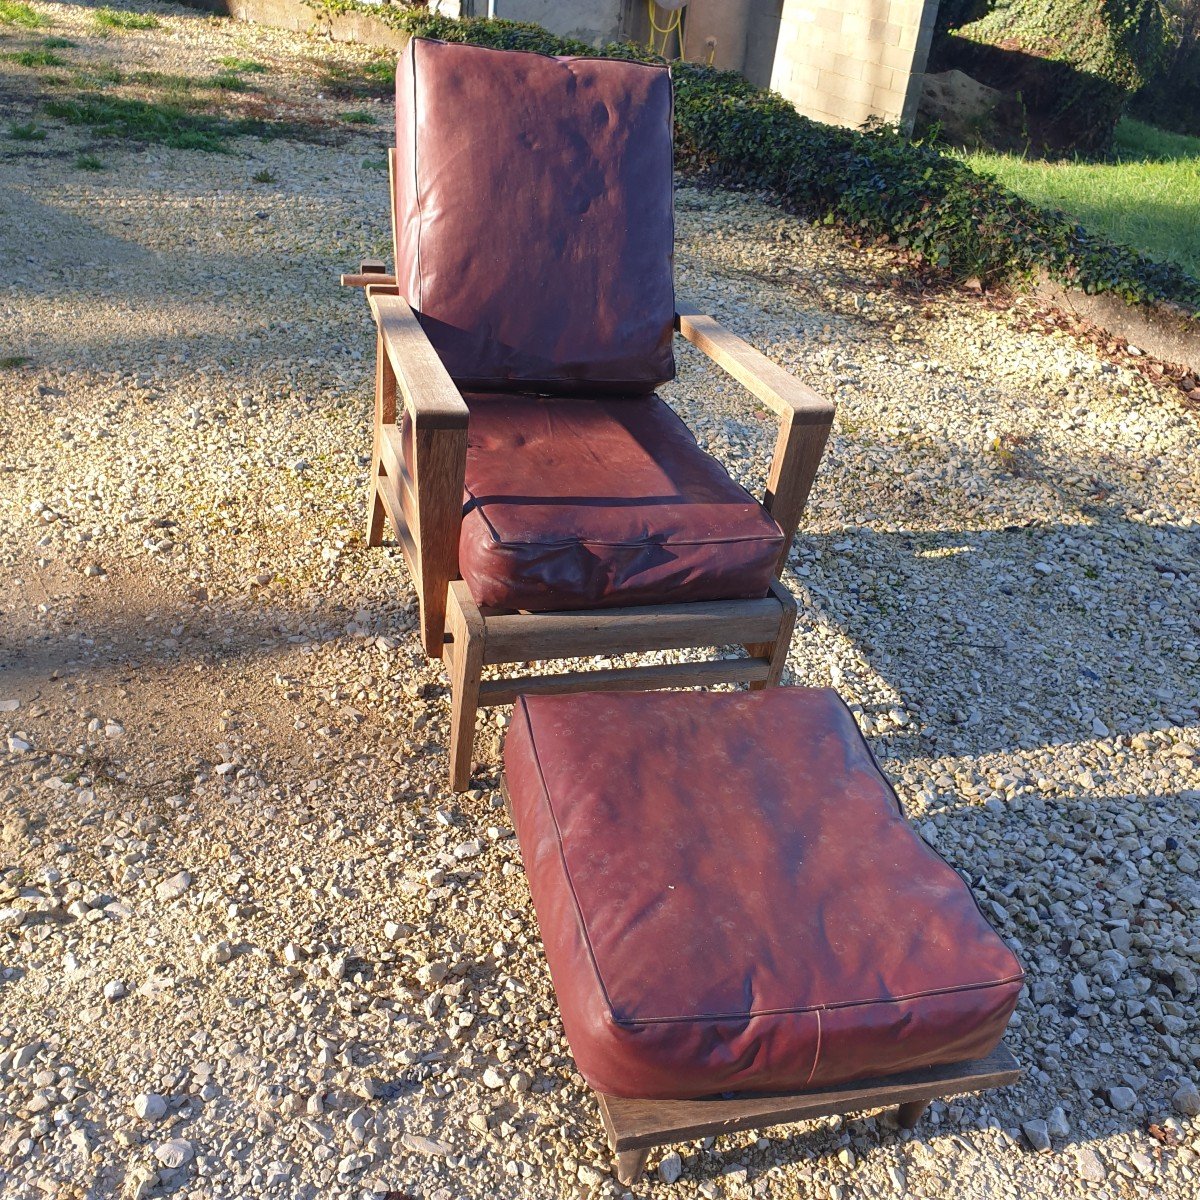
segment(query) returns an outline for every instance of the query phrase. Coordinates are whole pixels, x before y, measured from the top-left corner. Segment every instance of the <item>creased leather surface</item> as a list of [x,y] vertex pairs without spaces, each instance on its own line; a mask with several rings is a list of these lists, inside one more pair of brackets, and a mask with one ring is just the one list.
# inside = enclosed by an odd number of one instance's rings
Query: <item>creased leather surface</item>
[[679,417],[657,396],[623,399],[548,398],[507,394],[466,394],[470,414],[466,471],[466,501],[460,541],[459,570],[480,606],[541,611],[765,596],[782,547],[782,531],[757,501],[731,479],[721,464],[703,451]]
[[831,689],[778,688],[755,693],[590,694],[520,698],[507,736],[505,762],[514,820],[566,1032],[581,1073],[596,1090],[627,1097],[688,1098],[720,1093],[800,1090],[983,1056],[997,1045],[1018,998],[1023,975],[1016,959],[984,919],[962,879],[910,828],[844,705]]
[[403,51],[397,73],[396,261],[398,282],[452,377],[465,388],[561,392],[647,392],[674,375],[673,316],[672,90],[667,68],[609,60],[560,58],[417,39]]

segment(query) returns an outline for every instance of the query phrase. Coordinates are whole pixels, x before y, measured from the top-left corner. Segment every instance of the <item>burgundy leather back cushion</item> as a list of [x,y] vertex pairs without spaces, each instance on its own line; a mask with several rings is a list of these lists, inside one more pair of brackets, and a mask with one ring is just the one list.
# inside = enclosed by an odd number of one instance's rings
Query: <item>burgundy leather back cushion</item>
[[465,389],[642,394],[674,376],[673,317],[672,89],[668,68],[612,60],[560,58],[417,39],[402,54],[397,73],[396,260],[400,291],[412,305],[450,374]]

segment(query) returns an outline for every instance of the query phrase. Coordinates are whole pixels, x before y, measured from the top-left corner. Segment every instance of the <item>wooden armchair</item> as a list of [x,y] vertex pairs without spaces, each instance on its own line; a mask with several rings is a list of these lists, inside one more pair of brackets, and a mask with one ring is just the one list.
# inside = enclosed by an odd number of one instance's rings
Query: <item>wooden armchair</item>
[[[709,317],[670,305],[670,89],[666,69],[604,60],[564,60],[414,39],[398,69],[398,149],[390,156],[397,273],[371,260],[341,282],[364,289],[377,330],[376,404],[367,542],[380,545],[386,520],[395,529],[419,593],[421,642],[428,656],[446,660],[452,686],[451,786],[461,792],[469,782],[477,708],[510,703],[518,693],[687,687],[729,682],[771,687],[780,681],[795,620],[795,600],[778,581],[821,458],[835,407]],[[780,417],[765,498],[759,507],[699,447],[651,387],[672,373],[671,325]],[[482,680],[483,667],[732,644],[744,646],[750,656]],[[498,283],[486,225],[520,217],[531,189],[517,189],[515,213],[495,188],[529,147],[542,224],[500,256],[499,272],[534,272],[524,285]],[[604,222],[622,238],[612,290],[638,309],[648,292],[658,299],[649,321],[605,313]],[[590,307],[576,320],[579,297],[534,261],[544,246],[570,266],[582,255]],[[571,159],[577,128],[561,136],[577,94],[588,96],[590,130],[602,101],[608,118],[581,158]],[[469,162],[476,176],[445,192],[446,162],[417,169],[423,137],[434,148],[456,138],[454,163]],[[554,227],[556,190],[607,154],[615,164],[570,199],[562,228]],[[473,136],[455,112],[466,79],[473,120],[486,123]],[[457,210],[455,198],[487,196],[486,212]],[[648,192],[658,210],[623,213]],[[499,103],[519,89],[529,102],[521,107]],[[594,329],[599,347],[592,362],[584,356]],[[611,143],[622,123],[641,127]],[[552,113],[546,129],[535,128],[540,110]],[[655,328],[665,293],[666,325]],[[432,233],[429,212],[442,214]]]

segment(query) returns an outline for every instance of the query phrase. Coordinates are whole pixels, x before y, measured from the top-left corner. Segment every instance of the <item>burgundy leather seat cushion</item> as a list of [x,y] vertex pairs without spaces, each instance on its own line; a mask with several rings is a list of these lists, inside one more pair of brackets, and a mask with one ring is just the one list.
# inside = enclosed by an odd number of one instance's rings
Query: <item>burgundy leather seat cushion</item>
[[402,53],[397,74],[396,256],[399,287],[414,309],[452,377],[468,390],[647,393],[674,375],[673,324],[672,88],[668,68],[613,60],[560,58],[417,39]]
[[984,1056],[996,1047],[1018,998],[1023,976],[1016,959],[984,919],[962,879],[911,829],[843,703],[832,689],[781,688],[752,693],[587,694],[519,699],[506,743],[505,762],[514,820],[568,1039],[582,1075],[599,1091],[626,1097],[687,1098],[727,1092],[792,1091]]
[[769,514],[704,451],[678,416],[657,396],[623,399],[549,398],[496,393],[466,395],[470,412],[465,509],[460,541],[459,568],[476,602],[485,607],[541,611],[765,596],[783,545],[782,533]]

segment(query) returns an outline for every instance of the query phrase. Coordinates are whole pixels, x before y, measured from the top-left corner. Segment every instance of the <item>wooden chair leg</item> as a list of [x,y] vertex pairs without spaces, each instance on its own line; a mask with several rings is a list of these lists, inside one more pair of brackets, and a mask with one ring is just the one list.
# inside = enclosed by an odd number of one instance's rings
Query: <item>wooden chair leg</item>
[[385,512],[382,500],[378,492],[377,479],[377,472],[373,472],[369,487],[366,543],[368,547],[376,547],[382,544],[382,538],[385,519]]
[[767,679],[749,684],[751,690],[759,690],[780,685],[789,651],[794,630],[798,607],[794,597],[777,579],[771,583],[771,593],[780,602],[782,609],[780,628],[775,641],[767,643],[746,644],[745,648],[749,656],[768,659],[770,663],[770,670]]
[[906,1129],[911,1129],[915,1127],[928,1107],[929,1101],[918,1100],[900,1104],[897,1113],[897,1122],[900,1127]]
[[623,1185],[630,1186],[636,1183],[644,1170],[649,1154],[649,1149],[641,1149],[619,1152],[616,1156],[616,1171],[618,1182]]
[[450,788],[456,792],[466,791],[470,779],[474,738],[483,664],[486,630],[482,616],[463,582],[457,581],[450,585],[447,613],[451,642],[448,654],[452,704],[450,748]]

